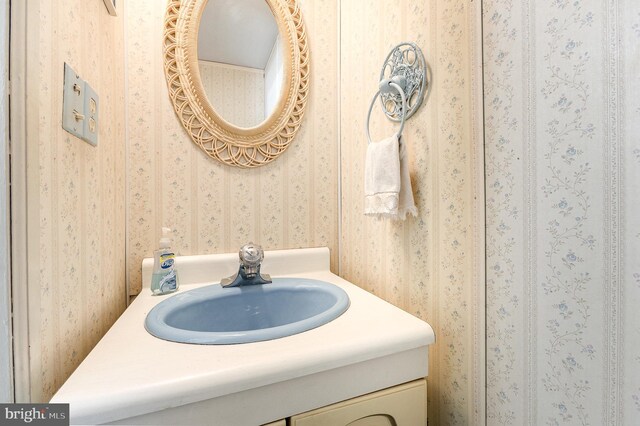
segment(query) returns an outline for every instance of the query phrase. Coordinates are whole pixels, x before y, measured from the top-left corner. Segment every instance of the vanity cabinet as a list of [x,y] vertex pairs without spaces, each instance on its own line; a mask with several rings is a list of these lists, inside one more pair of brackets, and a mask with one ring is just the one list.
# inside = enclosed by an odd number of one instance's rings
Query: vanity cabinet
[[[273,251],[265,254],[265,268],[275,277],[319,280],[341,287],[349,295],[350,305],[347,311],[329,323],[292,336],[255,343],[232,345],[202,345],[180,344],[153,337],[143,326],[149,313],[162,301],[145,289],[127,309],[109,331],[55,395],[51,403],[70,403],[70,424],[181,425],[258,426],[347,426],[424,426],[426,422],[426,378],[428,374],[428,346],[436,340],[432,328],[426,323],[331,273],[329,250],[325,248]],[[181,293],[208,286],[206,277],[227,275],[238,266],[236,254],[178,257],[176,262],[181,272]],[[148,360],[158,356],[177,361],[165,369],[150,368]],[[147,259],[143,265],[143,282],[151,282],[153,259]]]
[[290,418],[289,426],[410,426],[427,425],[427,396],[426,379],[421,379],[335,404],[294,416]]

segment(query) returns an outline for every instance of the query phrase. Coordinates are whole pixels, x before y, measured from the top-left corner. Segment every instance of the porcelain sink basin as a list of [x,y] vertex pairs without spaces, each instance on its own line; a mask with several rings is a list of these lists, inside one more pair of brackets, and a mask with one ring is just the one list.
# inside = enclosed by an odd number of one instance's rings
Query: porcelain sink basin
[[336,285],[318,280],[298,278],[274,278],[270,284],[228,288],[223,288],[218,284],[202,287],[172,296],[155,306],[146,317],[145,328],[151,334],[161,339],[183,343],[215,345],[246,343],[276,339],[303,332],[318,327],[335,319],[347,310],[350,302],[346,292]]

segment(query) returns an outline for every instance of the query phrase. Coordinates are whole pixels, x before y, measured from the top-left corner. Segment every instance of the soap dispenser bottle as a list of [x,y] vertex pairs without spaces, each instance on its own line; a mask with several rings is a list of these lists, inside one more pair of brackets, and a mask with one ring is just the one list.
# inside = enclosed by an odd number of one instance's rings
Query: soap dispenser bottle
[[162,237],[159,242],[159,249],[154,252],[154,265],[151,286],[151,290],[154,295],[160,295],[170,293],[177,290],[179,286],[177,271],[175,268],[175,255],[170,246],[170,240],[169,235],[171,228],[162,227]]

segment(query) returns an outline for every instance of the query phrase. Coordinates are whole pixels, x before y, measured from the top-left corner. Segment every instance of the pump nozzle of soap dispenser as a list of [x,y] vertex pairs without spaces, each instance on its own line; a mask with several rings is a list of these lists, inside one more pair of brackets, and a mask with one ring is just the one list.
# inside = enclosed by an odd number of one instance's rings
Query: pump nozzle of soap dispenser
[[172,231],[170,228],[166,227],[162,227],[162,237],[159,242],[159,247],[162,248],[169,248],[170,246],[171,241],[169,237],[169,235]]

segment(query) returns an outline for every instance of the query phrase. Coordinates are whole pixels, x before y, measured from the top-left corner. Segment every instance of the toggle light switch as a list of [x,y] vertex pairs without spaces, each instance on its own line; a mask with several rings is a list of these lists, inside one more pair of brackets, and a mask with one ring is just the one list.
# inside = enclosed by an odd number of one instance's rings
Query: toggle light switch
[[84,82],[66,62],[64,68],[63,108],[62,127],[70,133],[80,138],[83,138],[84,126]]

